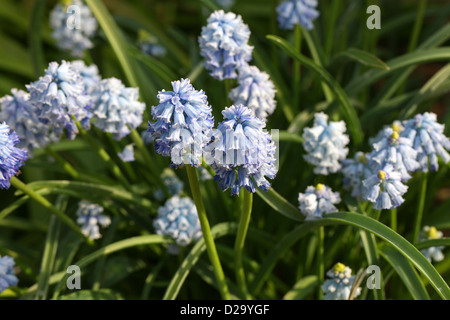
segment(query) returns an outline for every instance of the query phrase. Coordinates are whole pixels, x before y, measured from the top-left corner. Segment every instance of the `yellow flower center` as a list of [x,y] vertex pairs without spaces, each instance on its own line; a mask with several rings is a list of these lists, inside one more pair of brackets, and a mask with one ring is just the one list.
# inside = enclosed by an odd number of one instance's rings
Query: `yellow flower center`
[[319,191],[326,189],[325,188],[325,186],[324,185],[319,183],[318,185],[317,183],[316,190]]
[[61,0],[61,3],[66,6],[68,6],[72,4],[72,0]]
[[333,271],[336,273],[344,273],[346,266],[344,264],[340,263],[336,263],[333,268]]
[[391,136],[391,137],[393,140],[397,140],[399,137],[399,133],[396,131],[394,131]]
[[428,233],[428,239],[437,239],[439,238],[438,231],[438,230],[433,226],[429,228]]
[[378,177],[383,180],[387,179],[386,178],[386,172],[382,170],[381,169],[378,173]]

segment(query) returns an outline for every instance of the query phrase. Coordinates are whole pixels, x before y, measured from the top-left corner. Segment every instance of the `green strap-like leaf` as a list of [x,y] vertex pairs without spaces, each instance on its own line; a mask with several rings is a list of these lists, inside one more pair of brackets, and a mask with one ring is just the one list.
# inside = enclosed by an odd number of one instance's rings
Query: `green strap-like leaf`
[[298,221],[304,221],[304,215],[302,215],[300,211],[284,198],[279,194],[271,187],[267,192],[257,189],[257,194],[270,206],[279,213],[291,219]]
[[368,52],[355,48],[349,48],[349,49],[337,55],[340,56],[345,56],[362,64],[373,68],[389,70],[390,68],[387,64],[374,55]]
[[353,140],[357,146],[362,141],[363,137],[362,132],[363,132],[357,114],[346,93],[339,84],[326,70],[315,63],[310,59],[297,52],[289,42],[277,36],[269,35],[266,37],[277,45],[290,56],[299,61],[305,66],[317,74],[330,88],[338,101],[347,120],[347,123],[350,129]]
[[316,275],[311,275],[303,278],[298,281],[291,290],[284,295],[283,299],[286,300],[301,300],[308,296],[311,293],[316,289],[316,287],[320,285],[318,278]]
[[394,268],[415,300],[431,300],[419,276],[408,260],[400,253],[396,250],[390,245],[386,244],[381,244],[379,251],[380,253],[389,263]]

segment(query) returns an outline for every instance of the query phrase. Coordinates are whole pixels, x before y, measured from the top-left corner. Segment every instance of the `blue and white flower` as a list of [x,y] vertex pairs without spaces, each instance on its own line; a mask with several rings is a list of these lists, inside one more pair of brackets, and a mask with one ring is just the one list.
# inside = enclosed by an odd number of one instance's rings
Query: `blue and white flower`
[[316,9],[318,4],[318,0],[288,0],[283,2],[277,7],[278,19],[279,27],[282,29],[286,29],[293,30],[295,25],[299,25],[309,30],[314,29],[313,21],[319,16],[319,12]]
[[404,122],[405,129],[401,132],[401,136],[409,138],[413,141],[413,147],[418,153],[418,162],[420,163],[421,171],[428,172],[428,165],[432,171],[437,171],[439,167],[438,162],[438,156],[446,165],[450,160],[450,156],[448,152],[450,149],[450,139],[444,135],[444,125],[437,122],[437,115],[430,112],[426,112],[423,114],[417,114],[414,118]]
[[353,158],[343,160],[341,172],[344,176],[343,181],[344,188],[347,190],[352,189],[351,196],[359,198],[364,194],[364,190],[363,181],[368,178],[373,174],[373,170],[370,164],[371,161],[365,153],[361,152],[356,152]]
[[235,105],[242,104],[253,110],[256,116],[260,119],[266,121],[267,117],[273,113],[276,107],[275,95],[276,91],[273,83],[269,78],[268,74],[259,70],[257,67],[247,65],[239,69],[239,75],[238,80],[239,86],[235,88],[229,93],[229,97]]
[[[166,168],[161,175],[162,180],[167,189],[168,193],[172,196],[178,195],[182,195],[181,194],[184,188],[184,183],[178,177],[172,169]],[[154,197],[159,201],[161,201],[165,199],[165,195],[163,189],[159,189],[154,192]]]
[[395,131],[392,127],[384,127],[378,135],[376,139],[372,140],[373,151],[369,153],[368,157],[374,162],[376,166],[382,167],[390,163],[395,169],[401,173],[402,177],[402,181],[408,181],[412,176],[409,174],[419,169],[420,165],[416,160],[418,153],[413,147],[413,141],[407,137],[403,137],[399,131]]
[[[421,252],[431,263],[432,261],[439,262],[445,258],[443,252],[444,246],[435,246],[433,247],[429,247],[421,250]],[[443,237],[443,232],[438,230],[433,226],[424,226],[420,235],[419,240],[421,242],[429,240],[438,239]]]
[[160,104],[152,107],[151,113],[155,122],[153,123],[149,122],[149,130],[155,143],[155,149],[157,153],[167,157],[171,157],[172,167],[177,167],[186,164],[196,167],[201,163],[201,159],[203,148],[210,142],[212,129],[214,123],[211,106],[208,104],[207,97],[203,90],[195,90],[191,84],[189,79],[180,79],[182,80],[172,82],[173,91],[167,91],[163,90],[158,93],[158,97]]
[[[341,263],[337,263],[334,267],[327,272],[327,276],[330,278],[323,283],[321,287],[324,293],[324,300],[348,300],[350,296],[351,290],[356,276],[352,276],[352,270],[347,266]],[[354,295],[354,298],[360,295],[361,291],[361,287],[358,287]]]
[[243,186],[250,192],[255,193],[257,187],[266,192],[272,186],[266,178],[274,179],[277,173],[276,160],[275,158],[276,148],[271,135],[263,130],[265,126],[265,122],[257,118],[250,109],[242,105],[228,107],[222,112],[224,119],[218,126],[217,130],[213,134],[213,141],[206,149],[205,156],[205,160],[214,170],[217,175],[213,178],[219,182],[219,187],[224,191],[231,187],[231,195],[237,195]]
[[332,192],[331,188],[322,184],[317,184],[317,187],[312,186],[308,186],[305,193],[299,193],[298,199],[299,203],[299,209],[305,216],[306,221],[314,220],[323,218],[323,215],[329,213],[338,212],[338,209],[334,205],[341,202],[340,196],[338,192]]
[[167,235],[171,237],[175,240],[176,244],[169,245],[168,250],[170,254],[178,254],[179,246],[186,246],[196,241],[202,237],[202,232],[200,223],[198,217],[197,210],[193,201],[187,197],[175,196],[166,201],[165,205],[160,207],[158,210],[158,217],[154,220],[153,224],[157,234],[160,235]]
[[108,78],[100,81],[95,87],[91,94],[93,102],[94,125],[104,132],[112,133],[115,139],[119,140],[128,135],[132,129],[136,128],[143,122],[143,114],[146,108],[145,104],[139,101],[139,88],[125,87],[119,79],[113,78]]
[[307,162],[315,166],[313,173],[327,175],[330,173],[334,173],[340,170],[342,165],[341,163],[346,157],[348,153],[348,148],[346,147],[349,142],[349,138],[346,133],[346,125],[344,121],[333,122],[333,121],[328,122],[328,116],[321,112],[315,114],[313,127],[303,129],[303,146],[308,155],[303,156]]
[[72,68],[82,76],[86,93],[91,94],[95,87],[100,81],[101,80],[101,76],[99,74],[98,67],[94,64],[88,66],[87,67],[83,60],[76,60],[71,62]]
[[220,80],[233,78],[237,78],[236,70],[247,64],[252,58],[253,47],[249,46],[248,42],[250,35],[250,31],[247,25],[243,23],[242,17],[231,12],[226,13],[222,10],[218,10],[213,12],[207,20],[207,25],[203,27],[199,37],[200,53],[205,59],[204,65],[206,69],[210,71],[210,75],[214,78]]
[[19,138],[17,134],[13,131],[10,128],[5,122],[0,123],[0,189],[8,189],[10,186],[10,179],[18,173],[20,168],[28,158],[27,151],[16,147],[19,142]]
[[51,141],[49,134],[49,127],[39,121],[29,100],[30,98],[29,93],[22,90],[12,89],[11,91],[12,95],[7,95],[1,98],[0,99],[0,121],[5,121],[10,128],[16,132],[20,139],[20,141],[17,145],[18,148],[26,149],[30,158],[35,148],[45,148]]
[[90,110],[92,102],[91,97],[85,94],[85,87],[82,76],[75,70],[69,62],[63,61],[61,64],[51,62],[45,71],[45,75],[39,78],[39,80],[26,86],[30,94],[29,102],[33,105],[35,113],[41,122],[51,127],[52,133],[58,138],[60,138],[65,128],[68,139],[74,139],[78,132],[78,129],[73,118],[81,124],[86,129],[90,128],[90,119],[92,116]]
[[0,257],[0,294],[8,288],[17,285],[19,280],[15,274],[14,270],[15,262],[13,258],[9,256],[2,256],[4,257]]
[[408,187],[402,183],[402,177],[400,172],[395,170],[391,164],[388,164],[376,173],[371,175],[371,176],[363,181],[364,191],[363,197],[370,202],[374,203],[373,208],[377,210],[388,209],[392,209],[401,205],[405,201],[402,197],[408,189]]
[[50,24],[53,30],[52,36],[56,41],[57,47],[63,50],[71,51],[71,55],[75,57],[82,57],[85,50],[94,47],[91,39],[96,33],[98,26],[97,21],[90,11],[89,7],[84,4],[81,0],[66,0],[55,6],[50,13]]
[[78,217],[77,222],[81,227],[81,231],[84,235],[92,240],[98,239],[102,237],[99,226],[104,228],[110,225],[111,221],[110,217],[103,215],[104,208],[100,205],[83,200],[79,202],[78,209],[76,213]]

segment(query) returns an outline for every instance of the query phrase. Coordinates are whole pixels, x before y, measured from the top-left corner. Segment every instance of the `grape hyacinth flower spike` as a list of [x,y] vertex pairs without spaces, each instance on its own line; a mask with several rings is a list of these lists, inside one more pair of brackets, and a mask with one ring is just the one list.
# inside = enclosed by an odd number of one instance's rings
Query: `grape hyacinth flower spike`
[[299,209],[305,216],[306,221],[321,219],[323,215],[329,213],[338,212],[338,209],[333,205],[341,202],[340,196],[338,192],[332,192],[331,188],[322,184],[317,184],[317,187],[312,186],[308,186],[305,193],[299,193],[298,199],[299,203]]
[[376,173],[371,175],[371,176],[363,181],[363,186],[365,187],[364,194],[364,198],[370,202],[374,203],[373,208],[377,210],[388,209],[392,209],[401,205],[405,201],[402,197],[407,191],[408,187],[401,182],[402,178],[401,173],[395,170],[391,164],[388,164]]
[[276,148],[271,135],[263,130],[265,126],[265,122],[257,118],[253,112],[248,108],[242,105],[234,106],[234,105],[222,111],[224,119],[219,125],[213,136],[214,142],[209,145],[205,154],[208,155],[206,162],[210,163],[216,174],[214,179],[219,182],[219,187],[224,191],[230,188],[232,195],[237,195],[243,186],[251,193],[255,193],[257,188],[266,191],[272,186],[266,178],[274,179],[278,170],[275,164],[276,161],[275,156]]
[[49,134],[49,127],[39,121],[29,100],[30,98],[29,93],[22,90],[12,89],[11,91],[12,95],[7,95],[1,98],[0,99],[0,121],[5,121],[10,128],[16,132],[20,139],[20,141],[17,145],[17,147],[26,149],[30,158],[35,148],[45,148],[51,141]]
[[327,175],[330,173],[334,173],[340,170],[342,165],[341,161],[345,159],[348,153],[348,148],[346,147],[349,142],[349,137],[345,134],[346,126],[344,121],[333,122],[333,121],[328,122],[328,116],[322,112],[315,114],[313,127],[303,129],[303,146],[308,155],[303,156],[307,162],[315,166],[313,173]]
[[99,82],[101,80],[101,76],[99,74],[98,67],[94,64],[87,66],[84,62],[83,60],[74,60],[76,61],[71,61],[71,64],[74,70],[79,73],[82,77],[84,83],[85,89],[86,94],[91,94],[95,87]]
[[108,78],[100,81],[94,88],[91,94],[93,101],[94,126],[105,132],[111,133],[117,141],[128,135],[132,129],[136,128],[143,122],[143,114],[146,108],[145,104],[139,101],[139,88],[125,87],[119,79],[113,78]]
[[196,167],[201,164],[201,158],[203,149],[210,140],[212,130],[214,123],[211,106],[208,104],[207,97],[203,90],[195,90],[189,79],[182,79],[177,81],[172,82],[173,91],[167,91],[163,90],[158,93],[159,105],[152,107],[151,113],[155,122],[149,122],[149,131],[155,144],[156,153],[160,154],[167,157],[171,156],[171,167],[175,168],[186,164]]
[[401,127],[395,124],[391,127],[386,127],[379,133],[375,139],[371,139],[370,142],[373,147],[373,151],[367,156],[373,161],[374,167],[382,167],[390,163],[395,169],[401,173],[403,182],[407,181],[412,178],[410,174],[420,168],[420,164],[416,161],[418,153],[413,147],[413,141],[407,137],[401,136]]
[[237,78],[236,70],[245,65],[252,59],[252,55],[253,47],[249,46],[248,42],[250,35],[250,31],[247,25],[243,23],[241,16],[231,12],[226,13],[222,10],[218,10],[213,12],[207,20],[207,25],[202,28],[202,32],[198,39],[200,48],[200,53],[205,59],[204,64],[206,69],[210,71],[210,75],[214,78],[220,80]]
[[[349,299],[352,286],[356,276],[352,276],[352,270],[347,266],[341,263],[337,263],[334,267],[327,272],[327,276],[331,279],[326,280],[321,287],[324,293],[325,293],[324,300],[347,300]],[[361,292],[361,288],[357,288],[354,297],[357,297]]]
[[50,24],[53,30],[52,36],[56,41],[57,47],[63,50],[71,51],[71,55],[75,57],[82,57],[85,50],[94,47],[91,39],[96,33],[98,26],[97,21],[88,7],[80,0],[63,0],[62,3],[57,4],[50,13]]
[[314,29],[313,22],[319,15],[319,13],[316,9],[318,4],[318,0],[288,0],[283,2],[277,7],[278,18],[279,28],[284,29],[293,30],[295,25],[299,25],[309,30]]
[[78,217],[76,222],[81,225],[81,231],[84,235],[92,240],[100,239],[102,236],[100,232],[99,226],[106,227],[110,225],[111,219],[107,216],[102,214],[104,210],[103,206],[87,201],[80,201],[79,204],[78,209],[76,213]]
[[162,235],[167,235],[173,238],[177,243],[169,245],[168,252],[172,254],[179,254],[179,246],[186,246],[202,237],[202,232],[198,216],[196,207],[190,198],[186,197],[173,196],[162,206],[158,210],[158,216],[153,223],[157,234]]
[[364,192],[363,181],[373,174],[372,164],[370,164],[371,160],[365,153],[361,152],[356,152],[353,158],[343,160],[341,172],[344,176],[343,181],[344,188],[347,190],[352,189],[351,195],[357,198],[361,198]]
[[18,281],[19,281],[14,271],[15,262],[13,257],[7,256],[2,256],[4,257],[0,257],[0,294],[8,288],[17,285]]
[[256,116],[260,119],[266,121],[267,117],[273,113],[276,107],[275,95],[276,91],[273,83],[269,78],[268,74],[259,70],[256,66],[245,66],[239,69],[239,75],[238,80],[239,86],[230,91],[229,96],[234,105],[242,104],[253,110]]
[[92,102],[91,97],[85,93],[85,87],[82,76],[74,70],[70,62],[62,61],[63,63],[51,62],[45,71],[45,75],[39,78],[39,80],[26,86],[30,93],[30,103],[33,105],[35,113],[41,122],[51,127],[52,133],[56,138],[60,138],[65,128],[68,139],[74,139],[78,133],[78,129],[74,120],[79,121],[82,127],[86,129],[90,128],[90,119],[92,115],[90,111]]
[[428,165],[431,171],[437,171],[439,167],[438,162],[438,156],[446,164],[450,162],[450,154],[447,152],[450,151],[450,139],[444,135],[444,125],[437,122],[437,115],[430,112],[426,112],[423,114],[418,114],[412,119],[405,121],[404,125],[405,129],[401,132],[401,136],[409,138],[413,141],[413,147],[418,153],[418,162],[420,163],[421,171],[428,172]]
[[[432,246],[434,247],[429,247],[421,250],[421,253],[431,262],[433,261],[438,262],[444,259],[443,249],[445,248],[442,246]],[[420,235],[419,241],[421,242],[429,240],[438,239],[443,238],[443,232],[438,230],[433,226],[424,226]]]
[[10,179],[18,173],[20,168],[28,158],[27,151],[17,148],[16,146],[19,142],[19,138],[17,134],[13,131],[10,128],[5,122],[0,123],[0,189],[8,189],[10,186]]

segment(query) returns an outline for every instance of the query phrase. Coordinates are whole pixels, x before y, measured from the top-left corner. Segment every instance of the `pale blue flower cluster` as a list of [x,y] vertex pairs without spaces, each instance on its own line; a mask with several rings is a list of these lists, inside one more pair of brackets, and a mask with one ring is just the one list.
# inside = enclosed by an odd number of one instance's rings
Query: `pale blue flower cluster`
[[[324,293],[324,300],[348,300],[350,296],[351,290],[356,276],[352,276],[352,270],[347,266],[341,263],[337,263],[334,267],[327,272],[327,276],[330,278],[323,283],[321,287]],[[354,297],[359,296],[362,288],[358,287],[355,292]]]
[[214,123],[211,106],[208,104],[207,97],[203,90],[195,90],[189,79],[182,79],[177,81],[172,82],[173,91],[167,91],[163,90],[159,92],[158,97],[160,104],[152,107],[151,113],[155,122],[153,123],[149,122],[149,130],[155,143],[155,149],[157,153],[167,157],[171,157],[172,167],[177,167],[186,164],[196,167],[201,163],[201,159],[203,149],[210,140],[212,130]]
[[13,131],[10,128],[5,122],[0,123],[0,189],[8,189],[10,186],[10,179],[18,173],[20,168],[28,158],[27,151],[16,147],[19,142],[19,136]]
[[438,123],[436,114],[430,112],[426,112],[423,114],[418,114],[412,119],[405,121],[403,125],[405,128],[401,133],[401,137],[406,137],[413,141],[413,148],[418,152],[417,159],[423,172],[428,172],[428,166],[431,171],[437,171],[439,167],[438,162],[438,156],[446,165],[450,160],[450,156],[448,152],[450,149],[450,139],[444,135],[444,125]]
[[94,125],[102,131],[112,133],[114,138],[118,140],[128,135],[131,129],[137,128],[143,122],[143,115],[146,105],[138,100],[139,96],[138,88],[125,87],[119,79],[113,78],[108,78],[100,81],[94,88],[91,94],[93,101],[93,113],[95,118]]
[[[410,172],[413,172],[419,169],[419,164],[416,160],[418,153],[413,147],[413,141],[406,137],[401,136],[398,131],[399,126],[394,125],[391,127],[386,127],[382,129],[375,139],[370,140],[374,150],[367,156],[374,162],[375,168],[382,167],[391,163],[395,170],[401,172],[402,181],[408,181],[411,177]],[[397,131],[393,129],[397,127]]]
[[11,91],[12,95],[7,95],[1,98],[0,99],[0,121],[5,121],[10,128],[16,132],[20,139],[20,141],[17,145],[18,148],[22,148],[27,150],[30,158],[35,148],[44,148],[50,143],[49,130],[48,126],[40,122],[34,112],[33,107],[29,101],[30,97],[28,93],[22,90],[12,89]]
[[271,135],[263,130],[265,126],[265,122],[257,118],[251,110],[242,105],[228,107],[222,112],[224,120],[218,126],[217,130],[214,132],[213,141],[208,147],[205,161],[210,164],[216,173],[215,180],[219,182],[219,187],[224,191],[231,187],[231,195],[237,195],[243,186],[250,192],[256,192],[256,187],[266,191],[272,186],[266,178],[274,179],[277,172],[275,154],[276,148]]
[[52,36],[56,41],[57,47],[61,49],[71,51],[72,56],[77,57],[82,57],[85,50],[94,47],[91,39],[96,33],[98,26],[97,21],[90,11],[89,7],[84,4],[82,0],[70,0],[56,5],[50,13],[50,24],[53,30]]
[[51,62],[45,72],[44,76],[39,78],[39,80],[26,86],[30,94],[30,103],[34,106],[34,111],[40,121],[52,127],[52,134],[59,138],[65,129],[69,139],[74,139],[78,132],[78,129],[73,118],[81,124],[85,129],[90,128],[91,108],[92,100],[90,96],[86,94],[83,80],[81,75],[75,71],[69,62],[63,61],[61,64]]
[[97,66],[93,64],[87,67],[83,60],[74,60],[76,61],[71,61],[72,68],[81,75],[84,83],[85,92],[88,94],[91,94],[95,87],[100,81],[101,80],[101,76],[99,74],[98,68]]
[[371,164],[369,163],[371,160],[367,155],[362,152],[356,152],[353,158],[343,160],[341,172],[344,176],[343,181],[344,188],[347,190],[351,189],[351,195],[357,198],[361,198],[364,192],[364,187],[362,181],[368,178],[373,174],[373,170]]
[[401,182],[402,177],[400,172],[395,170],[391,164],[388,164],[363,181],[364,191],[363,197],[373,203],[374,203],[373,208],[377,210],[397,208],[405,201],[402,197],[407,191],[408,187]]
[[348,153],[348,148],[346,147],[349,142],[349,138],[347,134],[345,134],[346,130],[345,122],[341,121],[336,122],[330,121],[328,124],[328,116],[321,112],[315,114],[313,127],[303,129],[303,146],[308,155],[303,156],[307,162],[315,166],[314,173],[318,174],[327,175],[330,173],[334,173],[340,170],[342,165],[341,163],[346,157]]
[[305,220],[309,221],[323,218],[323,215],[329,213],[338,212],[338,209],[333,205],[341,202],[340,196],[338,192],[332,192],[331,188],[322,184],[318,184],[316,187],[312,186],[308,186],[305,193],[299,193],[298,199],[299,203],[299,208],[301,212],[305,215]]
[[19,280],[15,274],[14,270],[15,262],[13,258],[9,256],[2,256],[4,257],[0,257],[0,293],[1,293],[8,288],[17,285]]
[[[442,246],[437,246],[433,247],[429,247],[421,250],[421,253],[431,262],[433,261],[438,262],[442,261],[444,258],[443,249],[445,248]],[[419,240],[421,242],[429,240],[438,239],[442,238],[444,236],[443,235],[442,231],[437,230],[434,226],[424,226],[420,235]]]
[[[173,171],[174,170],[166,168],[161,175],[162,180],[167,189],[168,193],[172,196],[179,195],[183,192],[184,184]],[[162,189],[159,189],[154,192],[154,197],[159,201],[161,201],[165,199],[165,195]]]
[[124,162],[131,162],[135,161],[134,152],[134,144],[129,144],[124,147],[123,151],[118,153],[119,158]]
[[100,239],[102,235],[100,233],[99,225],[102,227],[106,227],[110,225],[111,219],[107,216],[102,214],[105,209],[100,205],[83,200],[79,202],[78,209],[76,213],[78,217],[77,222],[81,227],[81,231],[84,235],[92,240]]
[[169,253],[173,254],[177,254],[180,246],[186,246],[202,237],[202,232],[200,223],[198,217],[197,210],[193,201],[187,197],[175,196],[166,201],[165,205],[158,208],[158,217],[154,220],[153,224],[157,234],[162,235],[167,235],[175,239],[176,245],[170,245],[168,249]]
[[259,70],[256,66],[251,66],[247,65],[242,67],[238,70],[239,74],[238,80],[239,86],[235,88],[229,93],[229,97],[235,105],[242,104],[253,110],[256,116],[260,119],[266,121],[267,117],[273,113],[276,107],[275,95],[276,91],[273,83],[269,78],[268,74]]
[[247,64],[252,58],[253,47],[249,46],[248,42],[250,35],[250,31],[247,25],[243,23],[241,16],[231,12],[226,13],[222,10],[218,10],[213,12],[207,20],[207,25],[202,28],[202,32],[198,39],[200,47],[200,53],[205,59],[204,65],[206,69],[210,71],[210,75],[214,78],[220,80],[228,79],[238,77],[235,70]]
[[282,29],[287,29],[292,30],[295,25],[299,25],[309,30],[314,29],[313,21],[320,15],[316,8],[318,4],[318,0],[288,0],[283,2],[277,7],[278,19],[279,27]]

